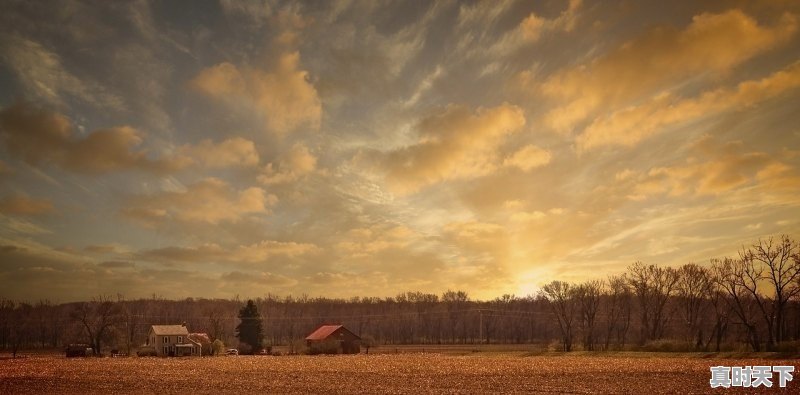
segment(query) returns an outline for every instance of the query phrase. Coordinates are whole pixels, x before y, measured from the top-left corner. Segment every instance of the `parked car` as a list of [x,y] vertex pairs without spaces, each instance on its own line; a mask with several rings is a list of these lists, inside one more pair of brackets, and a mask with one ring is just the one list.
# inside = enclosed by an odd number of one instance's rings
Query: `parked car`
[[238,351],[239,350],[231,348],[233,349],[229,349],[226,351],[226,355],[238,355]]

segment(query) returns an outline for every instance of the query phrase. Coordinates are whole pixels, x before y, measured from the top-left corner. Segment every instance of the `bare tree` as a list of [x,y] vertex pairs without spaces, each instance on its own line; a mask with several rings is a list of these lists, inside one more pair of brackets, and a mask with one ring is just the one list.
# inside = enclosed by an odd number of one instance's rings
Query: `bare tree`
[[590,280],[579,285],[575,290],[575,296],[577,301],[580,318],[580,323],[583,335],[583,341],[584,349],[590,351],[594,351],[595,337],[594,338],[595,324],[595,320],[597,312],[600,306],[600,299],[604,283],[600,280]]
[[19,303],[11,312],[10,319],[9,344],[11,348],[13,358],[16,358],[18,351],[26,344],[32,343],[30,334],[33,306],[26,303]]
[[708,304],[708,294],[711,287],[712,281],[708,270],[693,263],[690,263],[683,266],[678,270],[679,274],[679,280],[677,284],[677,300],[680,307],[681,314],[686,326],[686,340],[691,341],[693,337],[695,340],[695,348],[702,348],[704,336],[702,330],[702,326]]
[[740,324],[746,328],[749,342],[754,351],[761,351],[760,339],[757,326],[753,317],[753,309],[755,304],[762,305],[753,295],[758,295],[757,288],[758,282],[752,268],[751,264],[740,259],[733,259],[727,257],[721,260],[712,260],[712,268],[716,282],[728,296],[726,300],[738,319]]
[[[771,236],[767,239],[759,239],[758,244],[754,244],[751,248],[742,251],[742,259],[751,262],[752,266],[761,265],[758,269],[759,276],[767,280],[773,291],[771,309],[765,306],[761,309],[765,320],[770,331],[768,338],[768,347],[772,346],[774,342],[779,343],[784,340],[786,307],[789,300],[800,293],[800,287],[798,283],[800,279],[800,262],[797,258],[798,252],[798,244],[792,240],[786,235],[782,235],[776,242]],[[762,301],[766,304],[770,301]]]
[[99,355],[101,351],[102,342],[114,328],[117,325],[124,322],[124,316],[121,308],[119,304],[112,301],[106,297],[101,296],[94,299],[90,302],[83,302],[78,304],[72,312],[71,317],[80,322],[88,339],[94,351],[95,355]]
[[669,313],[666,309],[670,297],[674,294],[679,277],[678,272],[672,268],[664,268],[653,265],[646,265],[637,261],[628,268],[629,284],[638,298],[640,306],[641,330],[641,343],[643,344],[648,340],[657,340],[663,336],[665,325],[669,317]]
[[720,352],[721,344],[728,328],[730,307],[726,300],[727,295],[717,281],[716,276],[712,275],[711,280],[712,282],[708,294],[708,298],[713,311],[714,324],[712,332],[709,337],[704,348],[707,348],[711,341],[715,339],[715,351]]
[[625,277],[621,275],[611,275],[608,280],[608,288],[607,297],[608,301],[607,308],[607,328],[604,349],[608,350],[609,348],[612,335],[616,337],[616,341],[620,347],[624,347],[626,335],[630,324],[631,310],[631,294]]
[[460,321],[462,328],[462,342],[465,342],[463,317],[466,304],[469,299],[467,293],[463,291],[456,291],[448,290],[443,294],[442,299],[446,306],[449,313],[450,323],[451,343],[455,343],[457,325]]
[[563,350],[568,352],[572,350],[573,323],[575,312],[575,289],[568,283],[560,281],[554,281],[543,286],[542,291],[543,296],[548,300],[553,311],[557,318],[562,337]]

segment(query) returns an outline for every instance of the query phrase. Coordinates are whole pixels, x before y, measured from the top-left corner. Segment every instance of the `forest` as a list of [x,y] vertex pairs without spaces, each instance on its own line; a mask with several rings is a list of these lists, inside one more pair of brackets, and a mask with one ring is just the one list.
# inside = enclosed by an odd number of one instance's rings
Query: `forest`
[[[357,334],[380,345],[423,344],[534,344],[550,350],[745,351],[797,351],[800,343],[800,256],[798,242],[785,235],[760,239],[749,246],[742,247],[737,256],[711,260],[704,264],[688,263],[678,266],[660,266],[637,262],[630,263],[625,272],[579,283],[552,281],[544,283],[537,294],[522,296],[506,294],[491,300],[474,300],[465,290],[449,290],[443,293],[405,292],[392,297],[353,297],[349,299],[333,299],[321,297],[265,295],[254,300],[262,320],[265,345],[295,345],[320,324],[341,323]],[[0,300],[0,349],[11,352],[30,349],[58,349],[75,342],[91,344],[97,354],[112,349],[133,352],[144,343],[150,325],[186,323],[191,332],[204,332],[230,346],[236,346],[235,329],[239,322],[237,315],[245,301],[235,298],[231,300],[195,298],[168,300],[157,296],[141,299],[127,299],[122,295],[101,295],[89,301],[57,304],[46,300],[34,301]]]

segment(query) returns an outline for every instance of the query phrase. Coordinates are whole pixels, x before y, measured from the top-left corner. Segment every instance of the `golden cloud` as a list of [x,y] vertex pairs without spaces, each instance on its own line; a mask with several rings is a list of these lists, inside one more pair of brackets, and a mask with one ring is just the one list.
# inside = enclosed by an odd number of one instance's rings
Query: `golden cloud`
[[10,153],[33,165],[52,163],[74,172],[96,174],[127,170],[140,170],[161,173],[174,169],[177,165],[169,161],[148,159],[146,151],[136,151],[135,147],[142,143],[141,133],[131,127],[123,126],[97,130],[89,134],[84,138],[75,138],[71,122],[63,115],[45,110],[23,102],[19,102],[0,111],[0,134],[4,144]]
[[550,20],[543,18],[532,13],[522,21],[519,27],[522,36],[525,40],[534,42],[539,40],[542,35],[550,31],[561,30],[569,32],[573,30],[577,21],[577,12],[580,8],[582,4],[582,0],[570,0],[567,9],[560,14],[557,18]]
[[668,94],[660,95],[641,105],[630,107],[613,113],[606,117],[596,119],[577,139],[578,152],[609,145],[633,146],[645,138],[659,132],[665,127],[689,122],[739,108],[752,106],[800,86],[800,61],[761,80],[752,80],[739,83],[735,89],[722,88],[706,92],[695,98],[681,100]]
[[740,10],[735,9],[719,14],[704,13],[695,16],[685,29],[679,30],[669,27],[662,27],[650,30],[647,34],[625,43],[606,55],[596,58],[588,63],[555,73],[546,80],[541,89],[546,94],[566,102],[547,114],[547,123],[558,131],[569,131],[579,122],[600,108],[619,106],[642,96],[648,96],[683,80],[707,73],[717,73],[724,72],[752,57],[788,41],[797,29],[797,18],[793,15],[785,13],[776,26],[770,27],[759,25],[757,21]]
[[402,225],[391,226],[381,225],[377,225],[367,228],[358,228],[349,230],[345,236],[345,240],[336,243],[334,247],[336,251],[344,256],[348,259],[354,259],[374,257],[378,253],[393,249],[395,250],[407,248],[417,233],[407,227]]
[[316,245],[308,243],[286,242],[271,240],[264,240],[254,244],[225,247],[212,243],[186,247],[173,246],[144,251],[138,255],[143,258],[156,261],[177,262],[223,262],[245,264],[266,263],[275,258],[295,259],[317,253],[321,250]]
[[269,214],[269,208],[277,203],[277,197],[258,187],[252,187],[240,190],[235,189],[225,182],[216,178],[207,178],[196,183],[188,185],[184,191],[166,192],[150,195],[142,195],[132,198],[122,212],[124,216],[152,225],[168,219],[172,219],[180,222],[216,224],[223,222],[237,222],[249,214]]
[[552,156],[550,152],[534,145],[526,145],[513,153],[504,160],[503,165],[509,167],[515,167],[526,172],[532,169],[543,166],[550,163]]
[[460,105],[450,105],[438,114],[423,119],[417,126],[419,141],[414,144],[386,153],[382,159],[382,163],[390,189],[394,192],[404,194],[414,192],[426,186],[450,179],[471,178],[487,174],[498,167],[497,149],[506,136],[519,130],[525,125],[525,118],[521,109],[508,103],[492,108],[480,108],[474,111]]
[[298,284],[298,281],[282,275],[268,272],[247,273],[238,271],[234,271],[220,275],[220,279],[226,282],[236,285],[247,283],[257,284],[261,286],[278,287],[290,287]]
[[184,160],[210,168],[241,167],[250,167],[258,165],[260,159],[254,143],[252,141],[239,137],[233,137],[218,143],[213,142],[209,139],[204,139],[200,143],[193,145],[188,144],[180,147],[177,154]]
[[258,176],[258,180],[265,184],[278,184],[291,182],[303,177],[311,173],[316,169],[317,159],[304,144],[297,143],[275,164],[271,163],[266,166],[263,174]]
[[646,174],[639,176],[630,199],[641,200],[653,195],[668,194],[672,196],[693,195],[717,195],[745,185],[766,182],[775,177],[781,176],[791,168],[765,152],[747,151],[743,143],[739,141],[718,144],[711,136],[705,136],[694,144],[693,151],[696,155],[689,157],[684,165],[651,168]]
[[315,88],[308,80],[308,73],[300,68],[300,59],[299,52],[290,52],[280,56],[273,70],[267,71],[246,67],[239,67],[227,62],[202,70],[191,82],[190,86],[207,96],[219,99],[234,108],[243,106],[249,110],[255,110],[262,118],[269,131],[282,135],[304,127],[318,130],[322,115],[322,105]]

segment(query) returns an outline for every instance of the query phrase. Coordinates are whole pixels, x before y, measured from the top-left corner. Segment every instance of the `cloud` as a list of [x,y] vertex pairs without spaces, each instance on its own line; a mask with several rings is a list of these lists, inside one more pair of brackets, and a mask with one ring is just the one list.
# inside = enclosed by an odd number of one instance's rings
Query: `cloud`
[[122,209],[122,214],[127,217],[152,226],[166,220],[173,220],[185,223],[196,223],[217,224],[223,222],[237,222],[246,216],[252,214],[267,214],[278,201],[277,197],[258,187],[252,187],[240,190],[234,189],[226,182],[216,178],[207,178],[193,184],[188,185],[185,190],[174,192],[165,192],[149,195],[139,195],[130,199],[127,206]]
[[87,300],[99,294],[121,294],[133,298],[156,294],[182,298],[215,292],[218,278],[199,271],[173,270],[164,270],[151,267],[140,267],[133,262],[119,261],[107,261],[96,263],[90,259],[72,254],[56,251],[46,247],[9,244],[0,247],[0,282],[5,286],[0,289],[0,297],[22,300],[34,300],[42,298],[42,289],[48,290],[47,298],[59,302]]
[[173,246],[143,251],[138,256],[150,260],[174,262],[187,262],[198,263],[221,262],[243,264],[269,263],[275,258],[294,259],[317,253],[321,250],[316,245],[308,243],[286,242],[271,240],[263,240],[257,243],[227,247],[212,243],[186,247]]
[[500,247],[498,241],[502,241],[506,240],[506,232],[504,227],[498,224],[473,221],[455,222],[447,224],[444,229],[444,234],[447,239],[453,241],[466,250],[477,252],[481,252],[490,251]]
[[595,119],[577,139],[578,152],[609,145],[634,146],[642,140],[661,131],[668,126],[683,124],[729,111],[758,104],[800,86],[800,62],[796,62],[786,68],[760,80],[752,80],[739,83],[734,89],[722,88],[706,92],[694,98],[686,99],[677,98],[669,94],[660,95],[640,105],[629,107],[615,112],[606,117]]
[[497,149],[506,136],[520,130],[525,124],[525,118],[521,109],[508,103],[492,108],[480,108],[475,111],[461,105],[450,105],[439,113],[423,119],[417,126],[418,141],[414,144],[385,153],[381,161],[390,187],[396,193],[412,193],[423,187],[446,180],[477,177],[492,171],[498,166]]
[[[447,222],[442,231],[442,238],[446,245],[453,246],[456,259],[449,267],[440,274],[443,278],[458,284],[465,284],[484,289],[502,289],[510,282],[509,274],[511,253],[510,244],[511,240],[505,227],[501,224],[477,221]],[[492,276],[486,276],[489,272]]]
[[626,103],[643,95],[647,96],[685,80],[702,76],[706,73],[722,73],[752,57],[788,41],[797,29],[797,18],[787,13],[772,27],[759,25],[757,21],[739,10],[734,9],[718,14],[704,13],[694,16],[691,23],[682,31],[668,26],[652,29],[645,34],[625,43],[614,50],[587,63],[557,72],[549,77],[542,86],[542,91],[547,95],[565,102],[547,114],[546,121],[554,130],[569,131],[579,122],[600,108],[611,107]]
[[276,287],[291,287],[297,285],[298,281],[282,275],[268,272],[262,272],[248,273],[237,271],[221,274],[220,279],[226,282],[236,284],[256,284],[261,286]]
[[309,80],[308,72],[300,69],[300,57],[299,52],[282,53],[272,70],[267,71],[249,67],[239,67],[227,62],[203,70],[189,83],[192,88],[203,94],[220,100],[232,108],[244,111],[255,111],[263,120],[268,130],[279,135],[284,135],[301,128],[319,129],[322,115],[322,106],[316,90]]
[[551,160],[552,155],[548,151],[533,145],[526,145],[507,157],[503,160],[503,165],[509,167],[515,167],[526,172],[534,168],[540,167],[548,164]]
[[45,110],[24,102],[18,102],[0,111],[0,136],[6,149],[13,155],[34,166],[51,163],[73,172],[88,174],[98,174],[129,170],[139,170],[157,173],[162,173],[174,169],[174,164],[167,161],[150,159],[145,151],[134,150],[143,142],[141,133],[135,129],[127,126],[122,126],[96,130],[83,137],[75,137],[72,123],[63,115]]
[[518,28],[524,40],[534,42],[538,41],[542,35],[552,31],[560,31],[570,32],[574,29],[578,15],[578,11],[582,4],[582,0],[570,0],[567,9],[562,12],[559,16],[553,19],[545,19],[532,13],[521,22]]
[[255,244],[240,246],[233,250],[231,254],[230,260],[237,262],[252,263],[264,262],[268,261],[274,257],[295,258],[319,252],[319,248],[315,245],[309,243],[283,242],[271,240],[265,240]]
[[187,161],[209,168],[244,167],[250,167],[258,165],[260,159],[254,143],[241,137],[233,137],[218,143],[216,143],[209,139],[205,139],[194,145],[189,144],[181,146],[178,150],[178,155]]
[[510,218],[512,222],[523,223],[523,224],[544,219],[548,217],[556,216],[564,214],[565,210],[562,208],[554,208],[545,212],[537,210],[535,211],[516,211],[511,214]]
[[656,195],[667,194],[671,196],[696,195],[718,195],[746,185],[769,181],[773,178],[782,176],[790,168],[765,152],[747,151],[742,141],[737,141],[720,144],[710,136],[705,136],[694,144],[692,150],[693,155],[688,157],[683,165],[655,167],[638,177],[633,192],[629,197],[634,200],[640,200]]
[[365,228],[358,228],[349,230],[345,235],[344,240],[340,241],[334,245],[334,249],[346,259],[358,259],[375,257],[375,254],[385,252],[388,250],[399,250],[404,249],[409,246],[414,237],[417,236],[415,232],[406,226],[400,225],[391,226],[387,225],[377,225]]
[[160,261],[189,262],[213,262],[225,256],[226,252],[223,248],[216,244],[211,243],[188,247],[173,246],[143,251],[139,254],[142,258]]
[[0,44],[0,56],[3,60],[16,75],[28,96],[44,101],[52,105],[64,106],[64,95],[71,96],[97,106],[121,110],[124,104],[121,98],[106,92],[104,88],[95,82],[80,79],[65,69],[59,56],[33,40],[13,35],[4,37]]
[[135,262],[121,261],[105,261],[98,264],[101,268],[118,269],[131,269],[136,267]]
[[457,57],[458,61],[475,58],[483,59],[488,64],[480,74],[490,74],[492,69],[497,69],[499,65],[505,63],[507,58],[527,45],[538,42],[543,37],[556,32],[571,32],[576,24],[582,4],[582,0],[569,0],[566,8],[555,18],[549,19],[532,12],[517,25],[502,34],[497,34],[492,31],[503,25],[501,21],[515,8],[514,2],[478,2],[472,5],[462,4],[459,9],[458,23],[455,28],[459,39],[454,52],[464,57]]
[[279,184],[292,182],[305,176],[311,173],[316,169],[317,159],[304,144],[296,143],[276,164],[270,163],[265,168],[263,174],[259,175],[258,179],[261,183],[269,185],[272,184]]
[[121,244],[115,243],[111,244],[89,245],[83,248],[83,251],[93,254],[126,254],[131,250],[126,246]]
[[10,215],[15,215],[32,216],[52,213],[54,210],[53,202],[48,199],[42,199],[32,198],[25,196],[16,196],[12,197],[7,197],[1,200],[0,201],[0,213]]

